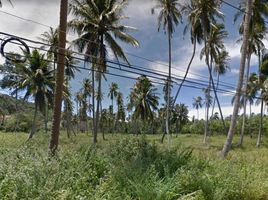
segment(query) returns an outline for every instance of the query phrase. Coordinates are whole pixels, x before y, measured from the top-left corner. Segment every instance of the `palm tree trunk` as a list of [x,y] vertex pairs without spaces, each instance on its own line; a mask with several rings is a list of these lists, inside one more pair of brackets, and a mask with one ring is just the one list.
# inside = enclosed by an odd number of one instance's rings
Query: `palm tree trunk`
[[37,109],[38,105],[37,107],[37,102],[35,102],[35,107],[33,119],[31,131],[29,135],[28,140],[32,139],[32,138],[36,131],[36,122],[38,107]]
[[65,58],[66,34],[67,22],[68,4],[68,0],[61,0],[60,8],[60,12],[59,39],[59,48],[57,75],[56,84],[56,88],[54,102],[55,100],[54,107],[53,122],[50,142],[49,149],[52,156],[55,155],[56,150],[57,150],[60,131],[61,112],[62,96],[64,77],[64,70],[65,64],[64,66]]
[[221,107],[217,93],[217,90],[215,86],[214,80],[212,74],[212,67],[210,67],[209,70],[209,72],[211,80],[214,93],[215,98],[217,103],[220,114],[221,119],[225,132],[226,133],[227,133],[227,129],[225,123],[225,122],[222,111]]
[[225,157],[227,155],[231,148],[233,138],[238,116],[239,106],[241,94],[242,87],[243,85],[243,81],[245,66],[247,52],[248,48],[249,32],[250,20],[251,18],[253,1],[252,0],[248,0],[247,2],[246,13],[244,30],[243,35],[243,43],[241,57],[240,68],[239,75],[239,79],[237,84],[235,100],[234,105],[233,113],[231,121],[230,126],[226,140],[222,150],[220,154],[221,157]]
[[[216,103],[216,98],[214,98],[213,103],[211,115],[212,118],[214,114],[215,105]],[[220,76],[218,72],[217,77],[217,81],[216,88],[216,92],[218,90],[219,82],[219,78]]]
[[249,75],[250,63],[251,57],[250,52],[247,59],[247,69],[245,78],[244,93],[243,105],[244,109],[242,125],[241,130],[240,138],[238,143],[238,147],[242,146],[243,142],[244,134],[245,130],[246,116],[247,99],[247,93],[248,83]]
[[[96,134],[97,134],[99,126],[100,112],[101,100],[99,97],[97,100],[96,116],[96,125],[95,123],[96,127]],[[101,82],[102,76],[103,75],[99,74],[98,87],[98,95],[102,94],[101,93]]]
[[45,123],[44,121],[45,125],[44,123],[45,127],[45,132],[47,135],[48,129],[48,103],[46,99],[45,111],[44,115],[44,119]]
[[261,103],[261,112],[260,121],[259,130],[257,142],[256,147],[260,147],[260,144],[262,140],[263,125],[263,113],[264,101],[262,98]]
[[[113,112],[114,114],[113,110],[114,106],[113,98],[111,99],[112,101],[112,115],[113,119],[114,117]],[[111,133],[114,134],[114,129],[115,125],[114,125],[112,129],[111,128]],[[115,123],[117,122],[112,122],[115,124]],[[115,120],[116,119],[114,119],[114,120]]]
[[92,113],[93,117],[92,116],[93,124],[93,143],[96,144],[97,142],[97,133],[96,126],[95,111],[95,75],[93,65],[92,66],[92,88],[93,86],[92,95],[92,109],[93,109]]
[[199,121],[199,109],[197,109],[197,118]]
[[250,116],[249,114],[249,123],[248,121],[249,126],[250,138],[252,138],[253,137],[251,125],[251,113],[252,115],[251,102],[249,105]]
[[[206,96],[206,114],[205,127],[205,131],[203,141],[204,144],[207,144],[207,138],[209,134],[209,112],[210,102],[209,104],[210,98],[210,93],[212,80],[211,71],[211,66],[210,66],[212,63],[212,57],[210,63],[209,63],[208,59],[209,61],[209,55],[206,53],[206,61],[209,72],[209,83],[208,90]],[[205,52],[208,52],[206,50],[207,49],[206,40],[205,42]]]
[[196,46],[197,42],[196,41],[196,36],[194,39],[194,46],[192,56],[186,70],[185,75],[178,89],[174,99],[172,107],[174,107],[174,106],[179,94],[184,82],[185,82],[186,79],[189,71],[190,69],[190,67],[195,56],[196,50]]
[[168,37],[169,53],[169,67],[168,82],[167,91],[168,89],[167,96],[167,101],[166,116],[166,120],[165,124],[166,126],[166,130],[163,135],[161,140],[162,144],[165,136],[165,134],[167,134],[168,140],[168,148],[170,148],[170,139],[169,124],[169,120],[170,116],[169,118],[170,110],[170,96],[171,90],[170,92],[171,88],[171,63],[172,59],[171,44],[171,33],[169,29],[168,32]]

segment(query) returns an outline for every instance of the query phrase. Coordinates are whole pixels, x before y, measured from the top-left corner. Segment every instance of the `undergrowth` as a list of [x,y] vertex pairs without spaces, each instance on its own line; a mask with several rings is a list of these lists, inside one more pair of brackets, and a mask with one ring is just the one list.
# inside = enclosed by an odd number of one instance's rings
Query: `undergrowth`
[[236,159],[223,160],[200,157],[193,153],[191,148],[185,148],[181,146],[176,146],[169,150],[162,148],[145,138],[125,137],[103,145],[95,146],[79,146],[79,142],[75,143],[76,148],[63,148],[55,158],[49,158],[46,147],[41,141],[46,141],[40,139],[39,143],[34,141],[26,143],[18,148],[0,148],[0,199],[108,199],[150,200],[195,199],[236,200],[268,199],[268,184],[266,164],[261,162],[249,164],[243,156]]

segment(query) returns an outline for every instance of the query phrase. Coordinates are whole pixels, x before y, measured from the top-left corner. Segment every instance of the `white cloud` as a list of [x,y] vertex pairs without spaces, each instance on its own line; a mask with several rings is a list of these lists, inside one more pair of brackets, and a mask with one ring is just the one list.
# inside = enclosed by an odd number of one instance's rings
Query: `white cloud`
[[[223,114],[224,117],[228,117],[228,116],[232,115],[233,111],[233,106],[223,106],[221,107]],[[258,106],[255,105],[251,106],[252,113],[260,113],[260,105]],[[201,108],[203,109],[199,109],[199,119],[205,119],[205,108]],[[189,114],[190,118],[194,116],[196,117],[197,113],[198,112],[194,109],[190,109]],[[220,113],[219,112],[219,109],[215,106],[214,114],[216,112]],[[243,109],[240,109],[239,114],[242,114],[243,113]],[[249,105],[247,108],[247,114],[249,114]],[[210,107],[210,111],[211,113],[211,109]]]

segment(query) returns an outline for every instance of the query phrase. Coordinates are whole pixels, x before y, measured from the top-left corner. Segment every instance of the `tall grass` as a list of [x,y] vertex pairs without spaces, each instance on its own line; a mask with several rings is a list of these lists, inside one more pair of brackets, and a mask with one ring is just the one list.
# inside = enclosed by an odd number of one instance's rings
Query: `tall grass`
[[194,145],[198,140],[193,136],[181,136],[173,141],[173,148],[169,150],[162,146],[152,137],[114,136],[96,146],[90,146],[90,136],[80,135],[69,140],[62,136],[61,141],[61,148],[56,158],[49,158],[47,151],[47,143],[48,137],[44,135],[36,135],[35,139],[28,143],[24,143],[26,135],[20,134],[6,134],[0,134],[0,199],[119,199],[161,200],[178,199],[213,199],[218,200],[239,199],[268,199],[268,157],[266,148],[256,150],[250,147],[250,149],[236,150],[225,160],[218,159],[215,152],[219,147],[219,139],[211,138],[211,146]]

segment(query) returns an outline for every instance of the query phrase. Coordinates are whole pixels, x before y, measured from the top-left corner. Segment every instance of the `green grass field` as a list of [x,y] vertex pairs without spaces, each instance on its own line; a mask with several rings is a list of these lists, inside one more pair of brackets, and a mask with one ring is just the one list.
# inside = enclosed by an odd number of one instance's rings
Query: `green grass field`
[[92,146],[92,136],[84,134],[79,134],[68,139],[65,133],[61,134],[59,151],[56,158],[48,158],[48,146],[49,136],[39,132],[31,141],[25,142],[28,136],[23,133],[0,133],[0,199],[140,199],[144,200],[157,199],[259,199],[268,199],[268,154],[267,143],[262,144],[260,148],[255,147],[256,139],[246,138],[242,148],[233,148],[227,158],[223,160],[217,156],[225,140],[225,136],[215,136],[210,138],[208,145],[202,145],[202,135],[181,135],[177,138],[172,136],[171,143],[172,148],[168,149],[167,139],[164,144],[159,144],[160,135],[137,136],[120,134],[106,135],[106,141],[100,139],[96,147]]

